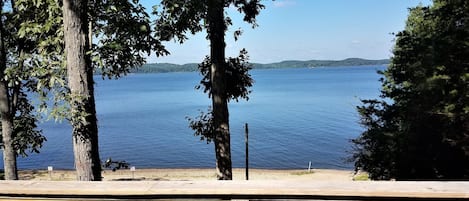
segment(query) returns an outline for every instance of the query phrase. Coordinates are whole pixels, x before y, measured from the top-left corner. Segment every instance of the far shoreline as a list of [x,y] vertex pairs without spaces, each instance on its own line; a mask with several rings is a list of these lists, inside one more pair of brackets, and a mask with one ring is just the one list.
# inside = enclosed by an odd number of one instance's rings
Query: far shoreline
[[[253,70],[292,69],[305,68],[327,68],[344,67],[348,67],[385,66],[391,64],[389,59],[372,60],[357,58],[350,58],[342,60],[309,60],[305,61],[297,60],[289,60],[273,63],[261,64],[263,63],[250,63]],[[133,74],[143,74],[166,73],[189,72],[198,72],[198,63],[175,64],[171,63],[147,63],[133,69],[128,73]],[[94,75],[99,75],[100,73],[98,70]]]

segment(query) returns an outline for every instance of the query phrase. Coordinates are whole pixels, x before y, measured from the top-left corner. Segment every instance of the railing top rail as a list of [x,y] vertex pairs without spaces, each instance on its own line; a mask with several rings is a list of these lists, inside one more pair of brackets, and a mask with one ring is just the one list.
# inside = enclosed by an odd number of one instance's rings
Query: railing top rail
[[236,199],[306,199],[365,200],[469,200],[469,182],[390,181],[366,181],[328,182],[306,181],[262,181],[257,181],[117,181],[95,182],[63,181],[0,181],[0,198],[43,198],[66,199],[147,199],[189,198]]

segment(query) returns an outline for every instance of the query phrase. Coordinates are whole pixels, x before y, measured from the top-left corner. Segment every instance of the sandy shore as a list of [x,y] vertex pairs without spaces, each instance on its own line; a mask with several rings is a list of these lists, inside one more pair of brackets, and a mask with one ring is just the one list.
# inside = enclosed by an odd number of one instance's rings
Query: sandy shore
[[[110,170],[103,171],[103,179],[108,181],[129,180],[211,180],[215,180],[216,177],[214,169],[138,169],[133,173],[128,169],[122,169],[114,172]],[[350,181],[354,179],[354,171],[325,169],[313,169],[310,173],[306,170],[279,170],[257,169],[249,169],[249,180],[297,180]],[[57,181],[62,180],[76,180],[76,175],[74,170],[55,170],[50,173],[46,170],[24,170],[19,172],[20,179],[25,180],[53,180]],[[245,180],[245,169],[237,168],[233,170],[233,180]]]

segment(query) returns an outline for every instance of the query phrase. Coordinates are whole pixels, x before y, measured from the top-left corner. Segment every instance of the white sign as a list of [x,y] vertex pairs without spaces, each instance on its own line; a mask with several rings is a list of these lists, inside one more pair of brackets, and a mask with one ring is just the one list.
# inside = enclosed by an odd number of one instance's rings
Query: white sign
[[130,171],[136,171],[135,165],[134,167],[133,165],[130,169]]
[[48,171],[53,171],[53,167],[52,166],[48,166],[47,170],[48,168]]

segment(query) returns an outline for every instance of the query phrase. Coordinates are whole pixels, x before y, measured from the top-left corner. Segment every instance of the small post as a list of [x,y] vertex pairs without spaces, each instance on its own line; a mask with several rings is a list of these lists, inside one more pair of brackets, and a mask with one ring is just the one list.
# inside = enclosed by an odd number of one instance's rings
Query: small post
[[313,162],[309,161],[308,172],[311,172],[311,167],[312,163]]
[[132,166],[130,169],[130,170],[132,173],[132,179],[134,179],[134,173],[136,170],[135,166]]
[[248,123],[245,123],[245,151],[246,157],[245,155],[246,159],[245,157],[246,161],[245,162],[246,174],[246,180],[249,180],[249,153],[248,138],[248,134],[249,132],[248,127]]
[[52,180],[52,176],[53,166],[48,166],[47,170],[48,168],[48,171],[50,180]]

